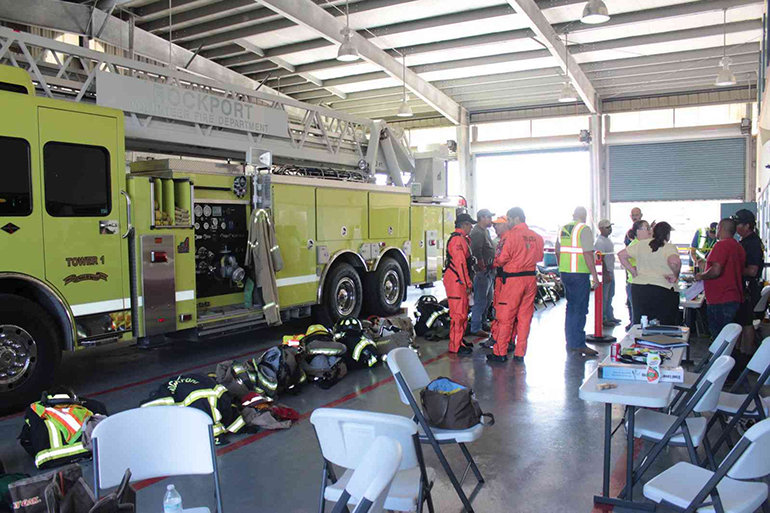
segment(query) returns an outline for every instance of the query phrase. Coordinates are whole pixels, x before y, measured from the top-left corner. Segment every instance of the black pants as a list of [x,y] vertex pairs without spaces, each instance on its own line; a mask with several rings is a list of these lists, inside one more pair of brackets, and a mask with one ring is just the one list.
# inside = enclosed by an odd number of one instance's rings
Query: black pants
[[648,320],[658,319],[662,325],[675,325],[679,323],[679,302],[680,300],[678,291],[666,288],[656,285],[648,285],[632,284],[631,289],[633,309],[634,324],[639,324],[642,316],[647,316]]

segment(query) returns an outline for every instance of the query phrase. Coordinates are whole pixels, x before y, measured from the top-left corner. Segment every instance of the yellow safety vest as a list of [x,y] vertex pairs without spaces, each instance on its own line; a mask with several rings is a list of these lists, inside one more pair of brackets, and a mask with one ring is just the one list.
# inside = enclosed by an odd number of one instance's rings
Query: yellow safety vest
[[560,228],[560,247],[559,268],[560,272],[577,273],[581,273],[588,274],[590,271],[585,260],[582,247],[580,243],[580,237],[582,232],[587,226],[586,224],[574,221]]

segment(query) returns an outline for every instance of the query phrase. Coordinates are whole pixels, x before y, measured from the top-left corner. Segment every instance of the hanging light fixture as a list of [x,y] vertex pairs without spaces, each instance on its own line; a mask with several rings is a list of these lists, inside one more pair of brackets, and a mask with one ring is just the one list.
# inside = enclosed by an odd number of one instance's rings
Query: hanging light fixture
[[586,3],[580,22],[587,24],[600,24],[609,21],[610,17],[608,13],[608,10],[603,0],[590,0]]
[[569,103],[577,101],[577,95],[573,87],[569,78],[568,68],[569,64],[568,39],[568,34],[565,32],[565,39],[564,43],[565,47],[565,74],[564,76],[565,80],[560,93],[558,101],[562,103]]
[[338,51],[337,60],[345,62],[351,62],[359,59],[359,55],[357,50],[351,39],[351,34],[352,32],[350,28],[349,17],[349,0],[346,0],[346,26],[341,32],[344,41],[340,45]]
[[397,116],[402,117],[413,117],[413,112],[408,102],[405,84],[405,54],[402,53],[402,74],[403,96],[398,109]]
[[721,87],[736,85],[736,79],[734,73],[730,70],[730,65],[732,61],[726,54],[726,13],[727,9],[724,9],[723,14],[723,57],[720,62],[721,69],[718,73],[715,83],[715,85]]

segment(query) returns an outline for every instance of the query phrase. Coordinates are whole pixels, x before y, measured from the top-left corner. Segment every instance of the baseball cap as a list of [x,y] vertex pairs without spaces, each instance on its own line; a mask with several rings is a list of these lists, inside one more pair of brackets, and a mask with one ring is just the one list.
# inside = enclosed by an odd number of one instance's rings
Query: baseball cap
[[469,214],[465,213],[460,213],[462,214],[457,215],[455,222],[456,224],[459,223],[463,223],[468,222],[472,224],[476,224],[477,221],[472,218]]
[[494,217],[495,214],[490,211],[491,210],[486,209],[482,209],[477,212],[477,220],[482,218],[483,217]]
[[503,215],[496,218],[491,222],[494,224],[503,224],[508,223],[508,219],[507,217]]
[[739,224],[750,223],[755,223],[755,218],[754,214],[750,211],[746,209],[739,209],[734,215],[730,217]]
[[709,231],[716,231],[718,226],[718,223],[716,222],[712,222],[709,227]]
[[614,224],[607,219],[603,219],[599,221],[598,226],[599,228],[603,228],[612,226]]

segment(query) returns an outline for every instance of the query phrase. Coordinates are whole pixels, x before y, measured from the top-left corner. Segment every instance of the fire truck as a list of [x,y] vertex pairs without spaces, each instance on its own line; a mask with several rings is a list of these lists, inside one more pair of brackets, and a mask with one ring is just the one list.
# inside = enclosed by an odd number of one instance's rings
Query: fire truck
[[[398,312],[408,286],[426,284],[441,278],[442,242],[452,232],[455,207],[446,200],[444,160],[434,157],[414,160],[402,138],[390,126],[275,95],[229,86],[165,67],[132,60],[0,28],[0,47],[7,50],[0,68],[0,251],[0,406],[30,401],[53,382],[62,353],[110,343],[134,341],[149,347],[170,336],[199,338],[255,328],[267,322],[261,305],[248,300],[245,291],[249,222],[255,208],[268,211],[284,264],[275,277],[282,320],[315,315],[323,324],[364,311],[386,315]],[[390,185],[374,184],[376,173],[387,175]],[[421,179],[404,187],[405,173]]]

